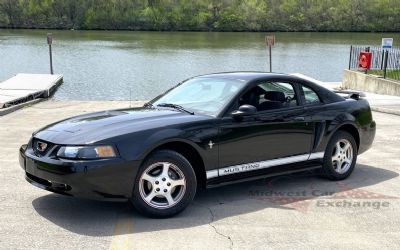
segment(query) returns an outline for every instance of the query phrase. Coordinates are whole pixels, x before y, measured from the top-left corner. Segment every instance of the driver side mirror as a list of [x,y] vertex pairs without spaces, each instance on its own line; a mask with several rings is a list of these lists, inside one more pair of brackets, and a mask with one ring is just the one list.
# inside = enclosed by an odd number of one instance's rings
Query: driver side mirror
[[257,113],[257,111],[256,107],[253,106],[248,104],[243,104],[245,105],[241,105],[238,110],[233,111],[231,114],[234,119],[239,120],[243,119],[243,117],[248,116],[249,116],[253,115]]

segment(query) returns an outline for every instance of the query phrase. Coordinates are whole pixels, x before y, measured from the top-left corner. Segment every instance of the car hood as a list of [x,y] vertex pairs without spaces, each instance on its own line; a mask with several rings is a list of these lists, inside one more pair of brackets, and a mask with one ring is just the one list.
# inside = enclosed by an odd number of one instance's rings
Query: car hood
[[183,112],[167,109],[139,108],[132,108],[130,109],[112,110],[86,114],[70,118],[47,126],[34,133],[34,137],[40,139],[53,143],[66,145],[70,144],[79,145],[90,144],[125,134],[137,132],[181,123],[185,123],[200,120],[209,119],[209,116],[201,115],[193,115]]

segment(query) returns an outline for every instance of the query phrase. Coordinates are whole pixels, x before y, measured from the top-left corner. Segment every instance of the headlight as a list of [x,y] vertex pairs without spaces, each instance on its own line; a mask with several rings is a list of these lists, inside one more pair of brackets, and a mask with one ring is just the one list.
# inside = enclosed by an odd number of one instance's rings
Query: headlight
[[109,158],[116,157],[115,151],[114,150],[112,146],[63,146],[58,150],[57,155],[58,157],[63,158],[85,159],[105,158]]

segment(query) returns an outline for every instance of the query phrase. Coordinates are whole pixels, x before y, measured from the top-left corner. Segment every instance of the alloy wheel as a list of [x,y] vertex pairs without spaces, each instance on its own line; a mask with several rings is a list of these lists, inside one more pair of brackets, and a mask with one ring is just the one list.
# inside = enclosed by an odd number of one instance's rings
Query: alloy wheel
[[147,167],[143,173],[140,178],[139,185],[139,190],[141,198],[150,206],[159,209],[166,209],[171,207],[177,204],[181,200],[185,193],[186,189],[186,179],[182,171],[175,165],[169,162],[157,162]]
[[335,145],[332,154],[332,165],[334,169],[337,173],[342,174],[346,173],[350,168],[352,164],[353,160],[353,148],[351,142],[346,139],[340,139]]

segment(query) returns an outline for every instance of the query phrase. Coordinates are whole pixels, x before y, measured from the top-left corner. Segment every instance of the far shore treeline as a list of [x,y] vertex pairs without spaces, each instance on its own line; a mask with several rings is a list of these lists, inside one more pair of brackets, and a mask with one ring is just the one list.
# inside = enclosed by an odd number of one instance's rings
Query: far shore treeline
[[389,31],[400,31],[400,0],[0,0],[0,28],[35,28],[68,29],[137,30],[180,31]]

